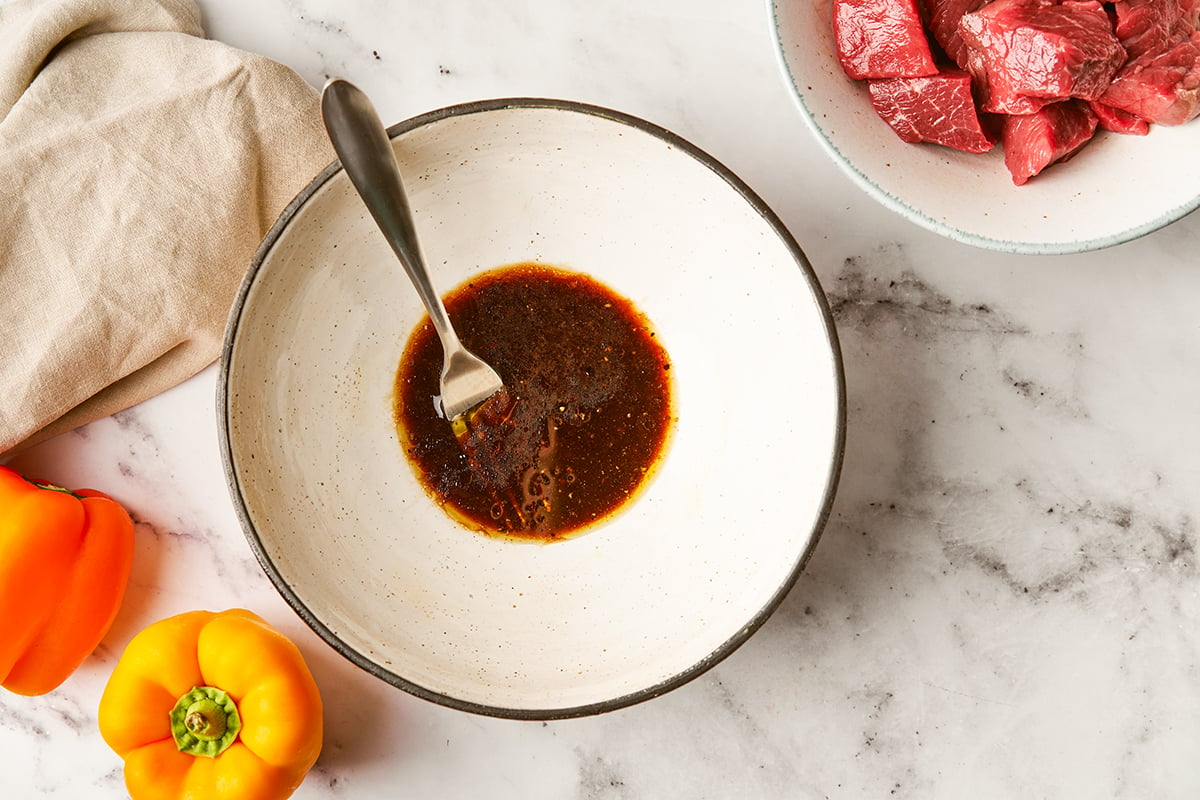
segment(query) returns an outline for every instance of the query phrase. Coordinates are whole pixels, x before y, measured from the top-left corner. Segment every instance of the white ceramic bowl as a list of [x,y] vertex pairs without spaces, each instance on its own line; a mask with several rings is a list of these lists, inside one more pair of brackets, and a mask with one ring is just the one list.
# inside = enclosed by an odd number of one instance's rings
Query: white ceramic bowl
[[1177,220],[1200,205],[1200,121],[1177,127],[1153,126],[1148,137],[1135,137],[1102,132],[1071,161],[1051,167],[1022,187],[1013,186],[999,147],[985,155],[972,155],[937,146],[905,144],[874,112],[864,82],[851,81],[843,72],[836,56],[831,26],[832,0],[767,0],[783,70],[804,117],[830,155],[869,194],[912,221],[952,239],[987,248],[1018,253],[1055,254],[1095,250],[1139,237]]
[[400,447],[391,416],[394,374],[408,335],[424,314],[414,291],[337,163],[325,170],[290,204],[259,250],[232,312],[221,365],[218,405],[225,463],[233,497],[253,551],[284,598],[334,648],[371,673],[418,696],[477,713],[523,718],[557,718],[604,711],[660,694],[709,668],[745,640],[781,601],[811,552],[831,504],[844,438],[843,383],[834,329],[821,290],[802,252],[770,210],[730,172],[679,138],[645,122],[599,108],[544,100],[501,100],[448,108],[390,128],[434,279],[445,292],[478,271],[529,259],[589,273],[634,302],[652,321],[672,359],[678,420],[668,449],[652,482],[628,508],[576,539],[545,545],[490,539],[453,523],[421,490]]

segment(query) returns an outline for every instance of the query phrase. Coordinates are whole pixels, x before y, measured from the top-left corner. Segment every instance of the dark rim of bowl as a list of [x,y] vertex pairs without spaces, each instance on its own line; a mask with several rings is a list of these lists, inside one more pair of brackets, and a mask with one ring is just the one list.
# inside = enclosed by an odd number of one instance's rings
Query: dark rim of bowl
[[550,109],[591,115],[642,131],[691,156],[725,181],[767,222],[791,253],[797,266],[802,270],[821,315],[835,373],[837,423],[822,505],[814,522],[807,545],[799,555],[789,575],[757,613],[709,655],[674,676],[643,689],[603,701],[577,706],[553,708],[511,708],[464,700],[419,685],[387,669],[343,642],[338,635],[324,625],[286,582],[270,558],[251,519],[233,460],[229,408],[230,361],[247,296],[267,255],[295,214],[328,180],[342,170],[338,160],[328,165],[287,205],[258,248],[235,298],[226,328],[220,361],[216,398],[220,447],[223,467],[235,509],[253,553],[278,592],[305,623],[333,649],[366,672],[413,695],[447,707],[486,716],[523,720],[551,720],[581,717],[618,710],[662,695],[700,676],[732,653],[765,623],[789,593],[810,558],[831,513],[844,455],[846,431],[846,403],[843,361],[833,318],[826,297],[810,262],[780,219],[757,194],[718,160],[672,132],[639,118],[606,108],[573,101],[533,98],[506,98],[457,104],[420,115],[387,128],[392,140],[418,128],[451,117],[505,110]]

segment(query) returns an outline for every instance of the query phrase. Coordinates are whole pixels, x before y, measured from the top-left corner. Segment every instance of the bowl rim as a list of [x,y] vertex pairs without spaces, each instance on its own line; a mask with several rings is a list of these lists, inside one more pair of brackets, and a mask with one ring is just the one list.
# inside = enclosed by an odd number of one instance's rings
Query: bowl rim
[[1185,217],[1200,207],[1200,191],[1189,201],[1167,210],[1150,220],[1109,234],[1086,239],[1058,242],[1004,239],[966,231],[932,217],[882,188],[853,164],[826,135],[817,118],[806,102],[804,93],[788,59],[779,23],[779,9],[784,0],[765,0],[777,65],[790,95],[810,131],[821,147],[838,167],[872,198],[917,225],[954,241],[990,250],[1021,255],[1069,255],[1101,250],[1141,238]]
[[551,720],[575,718],[614,711],[663,695],[701,675],[731,654],[765,623],[791,590],[812,555],[831,514],[844,457],[846,437],[846,395],[843,359],[830,305],[811,264],[782,221],[754,191],[721,162],[673,132],[630,114],[578,101],[527,97],[511,97],[460,103],[417,115],[387,128],[389,140],[448,118],[499,111],[544,109],[584,114],[628,126],[657,138],[690,156],[728,183],[760,215],[786,247],[805,278],[821,318],[834,373],[836,427],[822,501],[807,542],[784,581],[762,607],[739,630],[697,663],[651,686],[605,700],[575,706],[542,708],[513,708],[466,700],[422,686],[384,667],[349,645],[320,621],[275,567],[252,521],[233,460],[230,403],[231,358],[248,296],[262,265],[287,225],[309,199],[343,169],[336,158],[311,180],[282,211],[261,242],[242,281],[229,314],[221,350],[216,395],[219,443],[224,476],[240,523],[251,550],[277,592],[308,627],[339,654],[368,673],[412,695],[443,706],[484,716],[522,720]]

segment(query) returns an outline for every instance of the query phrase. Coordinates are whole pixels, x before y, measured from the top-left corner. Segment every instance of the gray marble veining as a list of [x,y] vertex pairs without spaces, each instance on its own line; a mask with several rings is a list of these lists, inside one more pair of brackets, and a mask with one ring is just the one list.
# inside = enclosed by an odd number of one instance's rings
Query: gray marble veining
[[608,105],[667,127],[717,156],[765,198],[797,238],[823,280],[845,357],[849,422],[843,477],[832,517],[811,562],[782,607],[750,641],[714,669],[664,697],[600,717],[551,723],[521,723],[470,716],[416,700],[355,669],[308,631],[270,587],[244,540],[223,483],[213,410],[214,369],[147,403],[26,452],[12,466],[74,485],[95,484],[122,500],[135,516],[138,544],[127,604],[97,653],[59,690],[39,699],[0,693],[0,737],[7,797],[124,797],[119,763],[95,730],[96,702],[122,647],[145,623],[193,607],[250,606],[297,640],[321,686],[327,703],[325,751],[296,798],[756,798],[1191,798],[1200,793],[1200,602],[1197,549],[1200,416],[1199,217],[1111,250],[1071,257],[1021,257],[985,252],[938,238],[882,209],[836,170],[813,141],[786,92],[771,49],[766,5],[759,1],[630,3],[334,3],[327,0],[202,1],[210,36],[281,60],[315,85],[338,73],[364,86],[390,121],[456,102],[499,96],[555,96]]

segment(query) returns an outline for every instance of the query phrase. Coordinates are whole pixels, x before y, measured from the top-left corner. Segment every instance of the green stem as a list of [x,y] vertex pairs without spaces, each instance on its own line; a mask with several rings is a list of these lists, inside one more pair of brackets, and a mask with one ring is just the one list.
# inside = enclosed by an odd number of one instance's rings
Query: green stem
[[179,751],[196,756],[215,757],[219,755],[235,741],[241,727],[241,721],[236,705],[226,692],[213,687],[195,687],[180,698],[170,713],[171,730]]
[[80,499],[84,499],[73,491],[64,487],[49,483],[38,481],[27,477],[21,476],[29,483],[43,490],[54,491],[70,495]]

